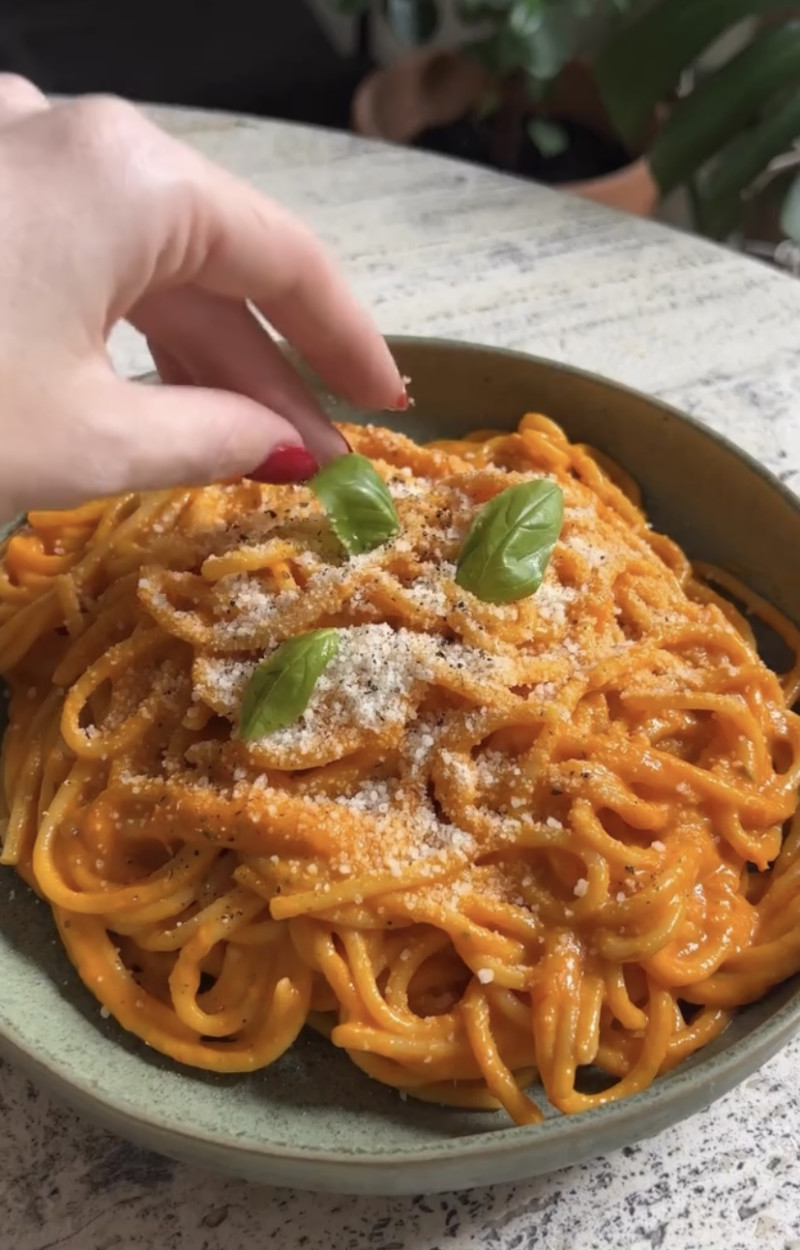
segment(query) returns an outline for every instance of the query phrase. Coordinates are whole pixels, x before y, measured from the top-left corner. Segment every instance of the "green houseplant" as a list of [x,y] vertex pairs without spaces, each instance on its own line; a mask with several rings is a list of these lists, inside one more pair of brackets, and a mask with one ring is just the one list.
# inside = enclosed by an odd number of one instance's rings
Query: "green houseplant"
[[[725,238],[744,224],[748,199],[772,164],[800,141],[800,8],[771,0],[662,0],[640,13],[601,50],[595,62],[595,76],[612,120],[626,142],[634,142],[651,115],[655,102],[666,97],[687,71],[694,71],[690,88],[677,101],[648,149],[648,165],[662,195],[684,184],[691,188],[699,227],[716,238]],[[740,20],[758,18],[747,44],[706,73],[697,68],[703,53]],[[791,200],[787,200],[785,228],[792,224]]]
[[613,27],[638,0],[328,0],[338,8],[395,31],[401,55],[367,79],[355,98],[353,112],[354,128],[362,133],[399,142],[416,142],[544,181],[560,183],[611,173],[627,165],[630,157],[609,123],[584,59],[604,31]]
[[[568,122],[574,118],[618,142],[619,168],[574,186],[579,193],[639,212],[651,211],[659,197],[682,185],[690,189],[700,227],[714,237],[726,237],[744,225],[750,199],[774,161],[793,148],[800,135],[800,7],[776,0],[453,0],[461,23],[458,48],[437,48],[435,40],[447,6],[435,0],[383,0],[383,15],[413,52],[372,76],[353,106],[356,128],[385,138],[413,141],[425,127],[426,106],[432,102],[434,122],[458,110],[471,126],[481,125],[492,133],[487,162],[528,174],[520,157],[531,142],[550,160],[570,138]],[[750,21],[747,41],[708,66],[705,58],[724,36]],[[798,229],[800,190],[788,194],[784,229]],[[375,13],[375,0],[329,0],[353,13]],[[372,100],[372,112],[363,107],[365,94]]]

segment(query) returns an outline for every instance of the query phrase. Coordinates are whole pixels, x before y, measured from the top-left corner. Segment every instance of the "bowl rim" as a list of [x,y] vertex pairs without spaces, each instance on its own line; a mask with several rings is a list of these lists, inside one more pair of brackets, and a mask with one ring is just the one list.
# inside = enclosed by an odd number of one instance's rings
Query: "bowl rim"
[[[555,1115],[532,1127],[511,1125],[485,1133],[470,1133],[414,1148],[394,1150],[310,1149],[300,1146],[237,1137],[215,1130],[186,1127],[155,1108],[130,1106],[113,1092],[101,1091],[69,1063],[30,1050],[12,1022],[5,1020],[0,999],[0,1053],[68,1101],[79,1094],[81,1111],[90,1109],[100,1121],[132,1125],[164,1140],[205,1146],[232,1156],[303,1166],[360,1169],[386,1174],[394,1169],[452,1159],[467,1160],[479,1157],[495,1162],[533,1147],[542,1130],[562,1143],[591,1137],[593,1122],[601,1116],[603,1125],[622,1126],[652,1117],[659,1131],[658,1114],[696,1088],[697,1100],[692,1111],[679,1117],[679,1123],[737,1084],[779,1050],[800,1027],[800,986],[776,1012],[705,1063],[673,1069],[664,1085],[657,1082],[636,1095],[573,1116]],[[388,347],[443,348],[455,353],[484,354],[533,363],[559,373],[582,377],[611,391],[623,392],[691,427],[696,433],[719,444],[759,477],[800,515],[800,497],[756,459],[714,428],[661,399],[591,371],[515,349],[433,336],[389,335]],[[131,380],[148,383],[158,382],[157,374],[149,372]],[[639,1124],[629,1141],[648,1135],[648,1129]],[[748,1073],[738,1072],[743,1061]],[[338,1185],[335,1192],[348,1192]]]
[[[388,347],[435,348],[454,349],[470,354],[489,354],[522,362],[531,362],[556,372],[579,377],[613,391],[621,392],[652,407],[658,408],[667,415],[690,427],[724,448],[754,472],[795,510],[800,512],[800,494],[783,482],[751,453],[740,447],[729,437],[701,418],[692,415],[665,400],[603,374],[519,349],[494,346],[469,340],[451,339],[441,336],[398,335],[386,335]],[[157,380],[158,375],[151,372],[144,376],[150,380]]]

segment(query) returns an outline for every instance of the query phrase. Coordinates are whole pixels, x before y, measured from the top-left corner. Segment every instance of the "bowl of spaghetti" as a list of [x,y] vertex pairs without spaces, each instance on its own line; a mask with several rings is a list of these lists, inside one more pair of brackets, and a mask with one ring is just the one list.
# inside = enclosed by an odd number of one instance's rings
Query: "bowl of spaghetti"
[[9,691],[2,751],[4,816],[0,876],[0,1047],[92,1118],[152,1149],[263,1181],[348,1192],[434,1191],[530,1176],[628,1144],[690,1115],[741,1080],[786,1042],[800,1024],[800,720],[794,710],[800,687],[800,504],[763,470],[709,430],[657,402],[592,376],[523,355],[461,344],[405,339],[392,344],[416,398],[412,412],[388,420],[333,407],[366,477],[294,487],[240,482],[97,501],[64,513],[32,513],[0,551],[0,671]]

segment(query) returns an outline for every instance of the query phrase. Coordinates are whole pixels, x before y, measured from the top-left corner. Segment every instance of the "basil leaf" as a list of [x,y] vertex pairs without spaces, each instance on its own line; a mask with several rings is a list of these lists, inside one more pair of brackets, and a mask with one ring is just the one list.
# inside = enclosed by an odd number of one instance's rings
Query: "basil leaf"
[[307,707],[319,677],[339,650],[339,631],[329,628],[310,632],[288,640],[279,646],[253,673],[245,690],[239,716],[239,734],[244,741],[262,737],[291,724],[301,716]]
[[318,472],[308,483],[327,512],[334,532],[351,555],[370,551],[399,533],[400,523],[395,507],[387,487],[367,458],[357,453],[349,453],[334,460]]
[[548,480],[535,480],[507,488],[484,506],[473,523],[461,550],[457,564],[456,583],[484,602],[500,604],[512,602],[528,596],[538,590],[563,523],[563,495],[559,486]]

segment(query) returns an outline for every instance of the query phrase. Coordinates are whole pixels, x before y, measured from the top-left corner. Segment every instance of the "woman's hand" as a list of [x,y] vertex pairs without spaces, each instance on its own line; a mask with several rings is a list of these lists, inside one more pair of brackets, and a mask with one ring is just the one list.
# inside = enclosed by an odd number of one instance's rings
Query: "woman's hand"
[[[239,474],[286,481],[310,475],[316,465],[345,450],[345,445],[245,301],[291,342],[332,390],[366,408],[404,407],[405,389],[387,347],[314,236],[283,209],[152,126],[132,105],[110,98],[86,98],[52,108],[34,86],[22,79],[0,75],[0,184],[3,188],[0,241],[0,368],[2,372],[2,415],[0,419],[0,520],[32,507],[55,507],[125,490],[204,482]],[[165,386],[147,387],[115,376],[106,348],[108,333],[124,317],[146,335]]]

